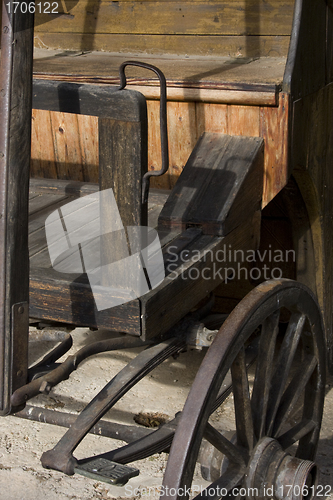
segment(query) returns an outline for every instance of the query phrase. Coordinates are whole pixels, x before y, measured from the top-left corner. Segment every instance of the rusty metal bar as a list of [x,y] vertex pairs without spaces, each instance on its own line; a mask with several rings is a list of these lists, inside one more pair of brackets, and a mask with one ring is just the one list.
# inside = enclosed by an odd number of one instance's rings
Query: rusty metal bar
[[[140,439],[154,432],[152,429],[115,423],[105,420],[101,420],[90,429],[89,433],[127,442],[128,443]],[[78,415],[53,410],[49,410],[44,408],[27,405],[22,411],[15,413],[15,416],[21,418],[33,421],[41,422],[68,428],[75,424]]]
[[153,71],[158,77],[160,82],[160,124],[161,146],[162,168],[157,171],[150,171],[145,173],[142,180],[142,203],[144,204],[148,203],[149,184],[151,176],[160,176],[166,173],[169,167],[168,135],[167,128],[167,101],[166,80],[162,71],[154,65],[136,61],[126,61],[120,65],[119,71],[120,81],[119,90],[123,90],[126,85],[125,66],[136,66]]

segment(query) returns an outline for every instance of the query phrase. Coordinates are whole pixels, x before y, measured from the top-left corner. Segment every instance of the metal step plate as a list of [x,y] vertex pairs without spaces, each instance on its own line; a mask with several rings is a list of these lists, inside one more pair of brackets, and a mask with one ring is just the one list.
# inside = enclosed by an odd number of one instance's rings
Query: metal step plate
[[104,458],[98,458],[92,457],[89,461],[79,464],[75,467],[74,472],[85,476],[89,478],[106,482],[115,485],[122,486],[127,483],[130,478],[138,476],[140,471],[137,469],[108,460]]

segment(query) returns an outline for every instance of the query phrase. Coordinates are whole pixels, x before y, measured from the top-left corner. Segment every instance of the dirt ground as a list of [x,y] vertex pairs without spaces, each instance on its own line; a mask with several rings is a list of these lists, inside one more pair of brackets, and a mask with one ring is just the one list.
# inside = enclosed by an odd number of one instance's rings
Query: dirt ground
[[[43,452],[53,447],[64,433],[66,429],[47,424],[30,421],[11,416],[1,418],[0,445],[0,500],[34,500],[38,498],[50,500],[87,500],[98,499],[105,500],[115,498],[127,499],[148,497],[152,499],[158,498],[158,488],[161,484],[167,456],[165,454],[155,455],[147,459],[133,464],[140,469],[140,476],[131,479],[124,487],[113,486],[75,474],[70,477],[52,470],[45,470],[40,463],[40,457]],[[191,350],[176,358],[167,360],[121,399],[106,417],[120,423],[135,425],[133,417],[140,412],[160,412],[172,417],[181,409],[198,367],[204,355],[204,351]],[[72,374],[69,380],[63,382],[53,389],[48,396],[42,395],[34,399],[34,404],[61,411],[80,412],[88,401],[137,353],[138,349],[101,354],[82,363],[77,371]],[[333,379],[329,379],[327,389],[324,417],[317,458],[320,469],[319,483],[322,487],[319,497],[333,498]],[[108,451],[115,446],[115,441],[99,436],[88,435],[79,446],[75,453],[76,458],[87,457]],[[93,341],[104,339],[107,332],[91,332],[85,329],[76,329],[74,333],[74,350]],[[227,427],[232,418],[232,405],[227,402],[224,411]],[[31,348],[31,358],[36,359],[40,354],[39,349],[44,346],[39,345],[37,349]],[[198,475],[197,482],[204,484]]]

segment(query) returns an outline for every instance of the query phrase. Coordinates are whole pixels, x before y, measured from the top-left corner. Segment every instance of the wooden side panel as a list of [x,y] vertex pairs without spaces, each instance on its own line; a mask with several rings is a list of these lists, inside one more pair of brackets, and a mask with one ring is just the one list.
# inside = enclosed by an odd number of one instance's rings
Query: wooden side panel
[[[166,0],[162,1],[100,1],[82,0],[78,2],[71,0],[65,3],[70,15],[56,16],[49,22],[50,16],[37,13],[36,18],[36,32],[43,31],[47,28],[48,33],[98,33],[162,34],[166,35],[183,34],[218,34],[239,35],[245,33],[249,35],[290,35],[294,0],[287,0],[251,1],[235,0],[227,2],[222,6],[220,2],[215,0],[208,3],[201,0],[176,2]],[[38,25],[44,19],[48,21],[46,25]]]
[[30,315],[33,317],[47,319],[54,321],[66,322],[77,325],[86,326],[93,326],[99,328],[112,329],[136,335],[140,335],[141,331],[140,324],[140,305],[137,299],[123,305],[108,309],[97,311],[93,295],[89,284],[83,275],[73,280],[73,275],[67,275],[62,273],[58,273],[51,269],[32,268],[30,275]]
[[268,204],[281,189],[287,184],[291,171],[290,165],[288,162],[288,146],[289,130],[288,126],[289,116],[289,98],[288,94],[280,93],[279,107],[275,108],[271,108],[265,107],[261,108],[260,125],[260,135],[264,138],[265,144],[265,164],[264,175],[263,198],[263,207]]
[[333,102],[333,83],[318,92],[295,102],[293,108],[294,121],[293,126],[292,157],[294,168],[293,172],[305,202],[310,221],[315,257],[316,289],[317,295],[323,314],[331,364],[333,360],[332,353],[333,340],[332,335],[333,320],[332,299],[333,268],[332,251],[332,230],[333,208],[332,198],[333,180],[332,160],[333,154],[333,123],[331,109]]
[[[294,0],[235,0],[223,3],[215,0],[209,2],[201,0],[185,0],[178,2],[163,0],[157,1],[151,0],[140,2],[136,0],[115,1],[109,0],[82,0],[78,2],[72,1],[66,1],[67,14],[55,16],[36,14],[35,43],[37,47],[50,48],[60,48],[70,50],[102,50],[114,52],[153,54],[180,54],[226,56],[234,57],[283,56],[287,55],[292,23]],[[59,12],[63,12],[62,3],[58,2]]]
[[332,33],[326,33],[327,25],[327,0],[295,0],[295,13],[293,23],[292,34],[284,78],[283,87],[283,91],[290,93],[293,100],[310,94],[324,87],[326,82],[326,42],[327,36],[332,38]]
[[[281,93],[279,97],[279,107],[244,106],[193,102],[168,102],[167,108],[168,116],[169,151],[170,164],[168,174],[151,180],[152,187],[169,189],[173,187],[198,139],[204,132],[223,133],[232,135],[259,136],[263,137],[265,142],[265,166],[263,200],[263,207],[279,192],[286,183],[290,173],[288,169],[288,123],[289,105],[288,94]],[[97,118],[79,115],[75,116],[38,110],[34,110],[32,125],[33,134],[32,143],[32,177],[44,177],[64,179],[74,179],[90,182],[98,182],[98,127]],[[147,103],[148,119],[148,170],[157,170],[161,168],[159,109],[159,101],[149,99]],[[78,135],[65,144],[64,139],[68,133]]]

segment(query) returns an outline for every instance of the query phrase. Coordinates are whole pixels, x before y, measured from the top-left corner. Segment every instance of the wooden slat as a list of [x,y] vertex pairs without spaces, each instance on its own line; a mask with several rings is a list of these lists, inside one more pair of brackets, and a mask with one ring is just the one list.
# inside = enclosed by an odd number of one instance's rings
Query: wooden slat
[[[169,172],[161,177],[153,178],[151,184],[156,188],[168,189],[172,188],[184,167],[189,156],[194,147],[197,140],[196,128],[191,124],[195,123],[195,107],[194,103],[190,103],[168,102],[167,107],[168,126],[169,148]],[[154,101],[148,101],[148,162],[149,170],[159,170],[161,167],[161,157],[159,113],[159,103]]]
[[44,110],[33,110],[32,129],[32,147],[31,176],[57,178],[97,182],[98,176],[98,133],[97,118],[83,115],[73,115],[68,113],[52,112]]
[[232,135],[251,136],[260,136],[260,112],[259,107],[249,106],[228,106],[228,134]]
[[[244,2],[240,0],[234,0],[223,5],[218,1],[203,2],[199,0],[182,2],[165,1],[120,1],[116,3],[109,1],[94,2],[83,0],[78,2],[71,0],[65,3],[70,14],[49,20],[50,16],[36,14],[36,32],[45,30],[46,26],[48,32],[94,33],[137,34],[163,34],[167,35],[182,34],[217,34],[240,35],[245,33],[249,35],[290,35],[294,0],[269,0],[269,2],[260,1]],[[49,22],[45,25],[38,26],[44,16]]]
[[54,146],[54,136],[53,132],[50,112],[43,110],[32,110],[31,147],[31,155],[32,159],[31,164],[31,175],[34,176],[57,178],[56,160],[55,156],[56,154],[56,150]]
[[198,138],[196,128],[194,125],[196,120],[194,103],[168,103],[168,131],[170,148],[170,170],[169,175],[171,189],[175,184],[177,179],[181,173],[191,153],[194,148]]
[[79,145],[81,153],[83,176],[84,182],[94,182],[97,177],[98,155],[98,136],[97,132],[98,128],[98,122],[97,117],[81,115],[77,115],[78,129],[79,138],[80,142]]
[[62,200],[64,204],[67,198],[68,197],[62,194],[54,194],[50,195],[46,194],[39,194],[39,195],[35,197],[32,199],[29,198],[29,216],[42,211],[46,208],[55,203],[61,202]]
[[[162,166],[161,152],[160,125],[160,109],[159,102],[155,101],[148,101],[147,104],[148,130],[148,170],[160,170]],[[151,179],[151,185],[155,187],[155,188],[170,189],[170,181],[169,174],[168,174]]]
[[228,131],[228,123],[227,106],[219,104],[210,104],[196,103],[196,115],[197,137],[200,137],[204,132],[219,133],[226,134]]
[[88,183],[78,182],[67,180],[61,180],[38,178],[30,178],[30,193],[44,194],[44,193],[68,195],[76,195],[78,196],[86,194],[91,194],[97,192],[99,188],[97,183]]
[[263,195],[263,207],[268,204],[281,189],[286,185],[291,172],[291,166],[288,160],[288,140],[290,132],[289,125],[289,98],[288,94],[280,93],[279,108],[261,108],[260,129],[260,135],[264,138],[265,144],[265,161]]
[[167,55],[171,54],[179,55],[180,49],[183,54],[199,56],[205,56],[209,54],[214,56],[247,57],[268,57],[273,54],[277,57],[286,57],[288,52],[290,36],[233,36],[209,35],[205,36],[187,35],[168,36],[164,35],[151,35],[147,36],[127,34],[87,34],[83,36],[79,33],[52,33],[47,31],[43,32],[39,31],[35,36],[35,47],[40,48],[60,48],[64,50],[85,51],[91,50],[106,51],[113,51],[115,46],[119,52],[145,55],[158,53]]
[[66,118],[63,113],[57,113],[57,116],[52,112],[51,117],[52,131],[54,143],[54,147],[56,154],[58,177],[76,180],[81,180],[82,176],[82,156],[80,148],[80,140],[78,126],[77,115],[67,114]]

